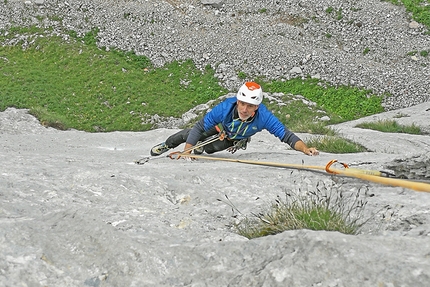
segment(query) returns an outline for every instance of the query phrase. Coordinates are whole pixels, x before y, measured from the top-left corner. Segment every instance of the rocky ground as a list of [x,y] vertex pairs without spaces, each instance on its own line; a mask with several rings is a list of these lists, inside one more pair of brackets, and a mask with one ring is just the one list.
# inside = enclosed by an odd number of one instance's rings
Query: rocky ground
[[[258,1],[228,0],[173,0],[159,1],[137,0],[32,0],[8,0],[0,8],[0,30],[14,26],[36,25],[53,28],[53,32],[68,38],[65,30],[73,30],[82,35],[95,27],[99,28],[98,45],[102,47],[121,49],[148,56],[157,67],[174,60],[191,59],[202,69],[209,64],[214,68],[221,84],[234,92],[243,81],[237,74],[246,74],[250,80],[257,75],[278,79],[289,79],[295,77],[315,77],[336,85],[340,84],[369,89],[380,95],[392,94],[383,101],[387,111],[430,101],[430,56],[426,56],[430,50],[430,39],[427,28],[414,21],[402,6],[396,6],[386,1],[373,0],[369,1],[320,0],[304,1],[297,0],[281,1],[270,0]],[[29,41],[22,35],[5,44],[15,45],[21,41],[24,49]]]
[[[162,128],[147,132],[87,133],[73,130],[61,131],[44,127],[24,110],[9,108],[0,114],[0,286],[333,286],[427,286],[430,281],[430,194],[408,188],[313,172],[204,160],[192,161],[175,161],[162,157],[138,166],[135,161],[147,156],[150,148],[177,130]],[[380,119],[395,119],[403,124],[415,124],[429,131],[429,58],[407,53],[429,49],[429,41],[422,26],[413,22],[403,8],[379,1],[222,1],[168,1],[26,1],[10,0],[0,4],[0,34],[6,26],[36,23],[48,26],[65,27],[83,33],[94,25],[100,27],[100,45],[128,49],[147,55],[158,65],[174,59],[192,58],[198,66],[213,65],[223,85],[235,89],[240,81],[236,76],[238,71],[266,74],[270,77],[312,76],[338,83],[348,83],[394,94],[385,101],[388,112],[334,126],[342,135],[366,146],[371,152],[356,154],[322,154],[311,158],[288,148],[271,135],[263,132],[255,136],[246,150],[234,154],[220,153],[219,157],[320,166],[335,158],[355,168],[385,170],[417,180],[429,180],[430,144],[428,135],[387,134],[355,128],[358,122]],[[238,235],[231,226],[243,217],[262,210],[287,191],[302,193],[315,190],[318,183],[324,189],[346,194],[358,194],[367,204],[363,217],[369,220],[358,235],[294,229],[277,235],[250,240]],[[342,12],[342,20],[327,11],[329,7]],[[243,213],[231,210],[225,196]],[[36,15],[50,15],[42,20]],[[304,139],[313,135],[298,134]],[[367,46],[370,53],[362,54]],[[52,15],[61,15],[62,21]]]

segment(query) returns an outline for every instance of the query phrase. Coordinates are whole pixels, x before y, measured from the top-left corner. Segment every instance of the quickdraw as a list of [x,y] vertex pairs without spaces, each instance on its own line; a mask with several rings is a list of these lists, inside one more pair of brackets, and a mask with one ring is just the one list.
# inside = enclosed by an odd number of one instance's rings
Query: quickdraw
[[396,178],[395,174],[390,173],[385,171],[369,170],[366,170],[354,168],[350,168],[347,163],[338,162],[338,160],[334,159],[329,162],[325,167],[325,171],[328,173],[335,174],[339,174],[339,170],[331,170],[330,168],[333,164],[337,162],[341,164],[345,169],[349,169],[349,171],[352,171],[356,173],[360,173],[369,175],[385,177],[389,177]]
[[240,149],[245,150],[246,150],[247,146],[247,145],[251,140],[251,138],[246,138],[239,140],[235,140],[233,145],[231,147],[227,148],[227,151],[233,154]]

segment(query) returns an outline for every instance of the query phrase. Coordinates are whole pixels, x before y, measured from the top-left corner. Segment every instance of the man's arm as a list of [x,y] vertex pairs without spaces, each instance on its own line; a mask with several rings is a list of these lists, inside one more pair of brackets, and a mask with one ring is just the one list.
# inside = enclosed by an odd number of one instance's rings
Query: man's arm
[[307,155],[312,156],[318,155],[319,153],[319,152],[316,148],[310,147],[312,148],[307,147],[307,145],[301,140],[299,140],[295,143],[294,148],[295,150],[300,151]]
[[[187,138],[184,150],[185,151],[194,146],[198,141],[201,137],[204,131],[204,119],[202,119],[196,123],[191,130]],[[186,152],[187,153],[191,153],[191,149],[190,151]]]

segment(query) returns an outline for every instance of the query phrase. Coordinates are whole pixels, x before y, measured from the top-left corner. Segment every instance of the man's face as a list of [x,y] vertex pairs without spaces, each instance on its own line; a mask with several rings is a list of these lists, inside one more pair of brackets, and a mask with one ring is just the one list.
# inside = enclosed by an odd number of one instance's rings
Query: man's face
[[255,105],[251,104],[241,101],[238,100],[237,102],[237,106],[239,117],[242,121],[246,120],[253,115],[258,108],[258,105]]

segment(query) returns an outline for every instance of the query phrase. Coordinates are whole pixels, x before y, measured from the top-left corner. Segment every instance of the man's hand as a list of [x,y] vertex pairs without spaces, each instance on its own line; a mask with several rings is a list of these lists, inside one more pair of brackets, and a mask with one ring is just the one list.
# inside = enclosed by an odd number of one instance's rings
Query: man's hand
[[315,148],[309,148],[308,151],[307,155],[314,156],[319,155],[319,151]]
[[177,158],[175,159],[180,160],[178,159],[182,158],[189,161],[194,160],[196,160],[196,158],[195,158],[191,155],[191,151],[186,151],[188,152],[182,152],[178,153]]
[[294,147],[296,150],[301,151],[305,154],[311,156],[315,156],[319,154],[319,152],[316,148],[310,147],[312,148],[308,148],[306,144],[302,141],[301,140],[297,141]]
[[194,146],[186,142],[186,144],[183,152],[179,154],[178,155],[177,159],[184,158],[186,160],[196,160],[196,158],[193,158],[191,155],[192,150],[190,149]]

